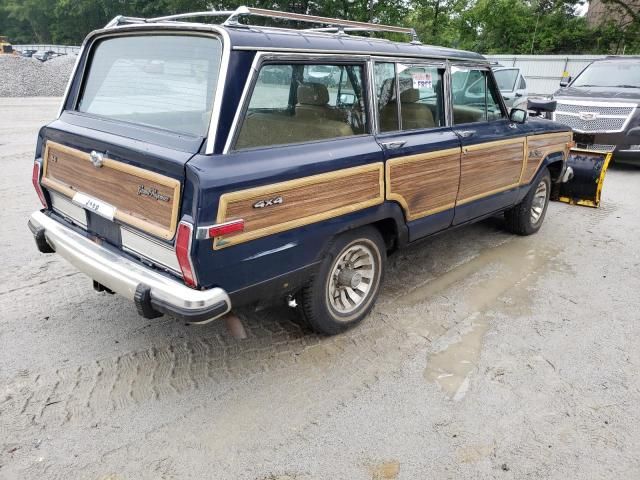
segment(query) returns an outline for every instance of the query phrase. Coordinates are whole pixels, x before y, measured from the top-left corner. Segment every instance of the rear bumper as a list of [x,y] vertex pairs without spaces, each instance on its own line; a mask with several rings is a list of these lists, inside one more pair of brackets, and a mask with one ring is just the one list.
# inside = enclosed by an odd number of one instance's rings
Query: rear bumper
[[148,318],[156,317],[161,313],[167,313],[188,321],[199,321],[217,318],[231,310],[231,302],[227,293],[222,288],[214,288],[206,290],[195,290],[150,268],[128,259],[118,251],[106,245],[101,245],[63,225],[42,212],[35,212],[30,217],[28,225],[34,236],[39,249],[45,253],[55,251],[78,269],[103,286],[135,302],[139,313]]

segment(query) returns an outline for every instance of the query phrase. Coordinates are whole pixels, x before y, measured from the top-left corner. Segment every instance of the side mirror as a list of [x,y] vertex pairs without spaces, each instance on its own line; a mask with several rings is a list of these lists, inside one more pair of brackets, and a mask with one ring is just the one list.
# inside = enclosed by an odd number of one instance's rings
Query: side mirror
[[347,93],[341,93],[339,96],[338,101],[337,103],[341,105],[348,106],[352,105],[356,102],[356,98],[355,94]]
[[640,139],[640,126],[632,128],[627,132],[626,136],[635,139]]
[[521,124],[525,123],[527,116],[527,111],[516,108],[513,108],[510,113],[509,116],[510,121]]
[[570,83],[572,79],[572,77],[570,76],[568,77],[563,77],[560,81],[560,87],[563,88],[567,87]]

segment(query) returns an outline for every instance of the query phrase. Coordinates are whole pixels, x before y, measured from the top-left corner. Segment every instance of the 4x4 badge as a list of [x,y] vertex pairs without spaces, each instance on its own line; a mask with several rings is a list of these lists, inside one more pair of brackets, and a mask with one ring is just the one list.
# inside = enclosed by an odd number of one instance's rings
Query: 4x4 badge
[[282,195],[271,199],[263,200],[261,200],[253,204],[253,208],[264,208],[270,206],[281,204],[284,202]]

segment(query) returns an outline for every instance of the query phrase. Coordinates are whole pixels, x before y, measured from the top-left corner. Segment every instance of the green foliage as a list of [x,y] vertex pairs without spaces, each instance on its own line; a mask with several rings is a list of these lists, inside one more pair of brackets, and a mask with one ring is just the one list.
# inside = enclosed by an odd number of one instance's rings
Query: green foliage
[[148,0],[0,0],[0,34],[8,35],[14,43],[42,43],[79,44],[89,31],[103,26],[116,15],[124,15],[150,17],[192,11],[207,10],[211,8],[229,10],[243,4],[251,6],[365,21],[414,26],[424,43],[467,49],[484,53],[543,54],[614,53],[640,53],[640,16],[635,3],[624,0],[602,0],[607,3],[631,9],[630,20],[623,24],[612,22],[591,28],[584,18],[574,14],[575,1],[557,0],[411,0],[311,0]]

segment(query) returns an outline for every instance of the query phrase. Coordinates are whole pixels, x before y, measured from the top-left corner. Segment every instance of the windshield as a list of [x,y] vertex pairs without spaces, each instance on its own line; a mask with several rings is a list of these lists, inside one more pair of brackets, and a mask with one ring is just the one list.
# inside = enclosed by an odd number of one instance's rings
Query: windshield
[[498,84],[498,88],[502,91],[511,91],[515,89],[515,85],[518,75],[518,69],[508,69],[506,70],[500,70],[494,71],[494,76]]
[[617,87],[640,88],[640,62],[628,62],[600,62],[594,63],[587,67],[576,79],[571,86],[580,87],[594,86],[597,87]]
[[119,120],[168,130],[195,136],[206,136],[220,67],[222,45],[218,39],[210,37],[166,35],[146,35],[114,38],[101,41],[94,49],[87,78],[85,82],[78,106],[78,111]]

